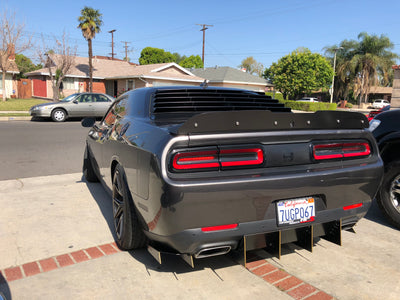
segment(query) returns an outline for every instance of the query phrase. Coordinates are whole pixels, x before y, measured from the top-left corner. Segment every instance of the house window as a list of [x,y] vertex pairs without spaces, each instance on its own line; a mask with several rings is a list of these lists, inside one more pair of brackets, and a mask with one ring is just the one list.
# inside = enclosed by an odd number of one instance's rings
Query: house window
[[134,81],[135,80],[127,80],[126,83],[126,89],[127,91],[132,90],[135,88]]
[[68,89],[70,90],[75,89],[75,87],[74,78],[64,78],[63,81],[63,87],[64,89]]

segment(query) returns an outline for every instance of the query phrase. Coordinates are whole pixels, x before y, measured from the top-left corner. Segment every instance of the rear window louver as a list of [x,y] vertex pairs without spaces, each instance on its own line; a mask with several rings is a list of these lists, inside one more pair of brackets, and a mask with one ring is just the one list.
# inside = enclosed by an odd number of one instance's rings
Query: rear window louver
[[287,108],[277,100],[265,95],[251,92],[230,90],[206,89],[170,89],[168,90],[160,90],[156,91],[153,97],[153,114],[157,115],[160,114],[193,114],[205,112],[227,111],[248,110],[268,110],[276,112],[288,112],[291,108]]

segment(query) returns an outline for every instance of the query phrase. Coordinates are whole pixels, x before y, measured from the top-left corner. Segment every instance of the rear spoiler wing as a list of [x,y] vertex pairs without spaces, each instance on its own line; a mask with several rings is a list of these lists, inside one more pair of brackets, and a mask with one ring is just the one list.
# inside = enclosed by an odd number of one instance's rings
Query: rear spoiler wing
[[192,117],[183,123],[179,128],[175,128],[177,135],[216,133],[241,132],[268,131],[297,130],[340,129],[364,129],[369,127],[368,119],[362,114],[357,112],[335,111],[318,111],[314,113],[270,112],[272,111],[251,110],[246,111],[235,111],[213,112],[199,114]]

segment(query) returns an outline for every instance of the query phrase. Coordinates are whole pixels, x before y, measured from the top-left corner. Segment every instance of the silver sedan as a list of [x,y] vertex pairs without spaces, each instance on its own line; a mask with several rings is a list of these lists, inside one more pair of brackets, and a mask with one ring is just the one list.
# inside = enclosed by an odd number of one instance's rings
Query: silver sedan
[[64,122],[67,118],[78,117],[102,117],[106,112],[115,99],[109,95],[98,93],[75,93],[63,99],[59,102],[44,103],[31,107],[29,112],[32,117],[52,118],[56,122]]

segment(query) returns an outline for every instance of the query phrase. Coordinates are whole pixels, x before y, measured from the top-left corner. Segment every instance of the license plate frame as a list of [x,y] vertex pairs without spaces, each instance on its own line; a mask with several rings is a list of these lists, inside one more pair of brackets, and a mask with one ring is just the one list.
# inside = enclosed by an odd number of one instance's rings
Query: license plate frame
[[314,197],[302,197],[300,198],[296,198],[283,200],[276,202],[277,222],[278,226],[291,225],[299,224],[304,223],[313,222],[315,217],[315,201]]

